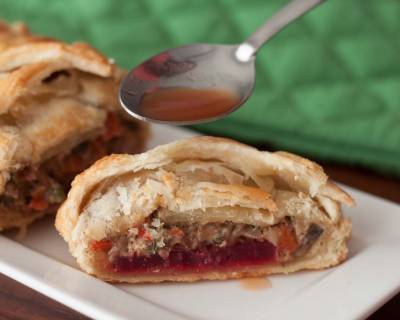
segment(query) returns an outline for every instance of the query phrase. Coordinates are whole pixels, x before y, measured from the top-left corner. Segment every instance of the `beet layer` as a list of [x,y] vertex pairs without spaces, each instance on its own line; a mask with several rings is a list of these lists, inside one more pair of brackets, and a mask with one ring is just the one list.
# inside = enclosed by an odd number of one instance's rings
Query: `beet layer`
[[185,250],[181,247],[174,247],[166,260],[157,254],[147,257],[143,256],[121,257],[116,257],[112,263],[112,271],[117,272],[144,273],[159,272],[172,272],[176,271],[185,272],[198,272],[222,269],[227,268],[236,268],[266,264],[271,264],[277,261],[277,251],[275,246],[268,241],[246,240],[248,241],[238,243],[224,247],[220,247],[213,245],[204,246],[204,247],[192,250]]

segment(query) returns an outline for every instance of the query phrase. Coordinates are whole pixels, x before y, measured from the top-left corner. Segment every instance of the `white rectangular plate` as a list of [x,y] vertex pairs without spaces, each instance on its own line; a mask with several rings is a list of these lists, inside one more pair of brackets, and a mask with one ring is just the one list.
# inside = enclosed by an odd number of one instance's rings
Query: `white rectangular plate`
[[[300,317],[304,319],[353,319],[366,317],[372,312],[400,290],[400,207],[382,199],[350,188],[346,188],[356,200],[357,208],[344,211],[353,220],[353,234],[350,244],[350,256],[347,262],[335,268],[316,272],[302,272],[290,275],[274,276],[269,277],[272,286],[266,289],[251,291],[245,290],[237,280],[220,282],[214,281],[185,284],[119,285],[107,284],[80,271],[74,260],[69,254],[65,243],[54,229],[52,219],[46,219],[35,224],[29,229],[26,237],[21,241],[15,240],[15,235],[0,236],[0,272],[88,316],[98,319],[208,319],[292,319]],[[154,125],[152,138],[149,147],[194,135],[191,131],[181,129]]]

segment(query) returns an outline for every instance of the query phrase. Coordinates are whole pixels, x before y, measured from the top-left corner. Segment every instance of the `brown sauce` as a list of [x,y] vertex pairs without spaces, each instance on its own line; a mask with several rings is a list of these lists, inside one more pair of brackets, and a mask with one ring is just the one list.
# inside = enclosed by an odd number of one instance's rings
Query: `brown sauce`
[[272,285],[269,279],[265,277],[261,278],[245,278],[240,280],[240,285],[243,289],[251,291],[256,291],[266,289],[271,287]]
[[139,113],[145,116],[156,120],[167,121],[191,121],[215,117],[232,109],[237,105],[239,98],[232,92],[227,90],[207,89],[177,88],[165,88],[161,89],[157,89],[151,92],[144,94],[139,105]]

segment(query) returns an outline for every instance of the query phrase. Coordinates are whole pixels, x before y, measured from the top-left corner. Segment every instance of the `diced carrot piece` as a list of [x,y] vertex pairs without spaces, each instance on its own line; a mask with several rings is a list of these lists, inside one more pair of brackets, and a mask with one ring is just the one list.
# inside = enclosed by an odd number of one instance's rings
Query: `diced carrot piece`
[[148,241],[152,241],[153,239],[152,235],[150,233],[146,232],[144,236],[144,239]]
[[37,211],[41,211],[47,209],[49,205],[48,201],[46,200],[44,196],[34,196],[29,203],[28,206],[30,208]]
[[106,251],[110,249],[111,249],[112,245],[111,241],[106,239],[101,239],[103,240],[93,240],[91,243],[91,249],[95,251]]
[[140,237],[144,237],[144,236],[146,232],[145,228],[142,226],[140,226],[139,229],[138,236]]
[[153,239],[152,235],[147,231],[145,227],[141,226],[140,225],[139,230],[138,236],[141,238],[145,239],[147,241],[152,241]]
[[291,228],[286,224],[284,224],[280,226],[280,233],[278,243],[278,247],[279,251],[284,251],[291,252],[297,249],[298,245],[299,245],[295,234],[293,228]]

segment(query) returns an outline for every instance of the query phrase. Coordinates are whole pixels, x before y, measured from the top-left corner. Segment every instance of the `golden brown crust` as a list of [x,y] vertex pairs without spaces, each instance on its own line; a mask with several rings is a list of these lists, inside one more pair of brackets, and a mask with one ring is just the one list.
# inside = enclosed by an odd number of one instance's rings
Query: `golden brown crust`
[[30,33],[28,29],[24,24],[19,23],[8,25],[1,22],[0,29],[0,72],[10,71],[24,65],[29,64],[52,60],[56,61],[63,60],[72,64],[77,69],[105,77],[111,76],[114,66],[110,63],[106,57],[101,54],[92,47],[84,43],[65,44],[50,38],[34,35]]
[[[66,152],[83,141],[93,138],[104,130],[107,111],[121,112],[117,96],[119,83],[124,72],[118,69],[113,62],[85,43],[68,44],[52,39],[31,34],[23,23],[8,24],[0,21],[0,190],[0,196],[3,192],[5,183],[12,172],[28,165],[41,163],[48,158],[61,152]],[[143,138],[147,129],[145,125],[139,124],[138,134]],[[23,221],[16,218],[15,225],[26,225]],[[0,213],[0,227],[2,217],[7,216]]]
[[[194,281],[202,279],[223,279],[227,278],[291,272],[303,269],[320,269],[334,265],[345,259],[347,252],[347,242],[351,228],[350,222],[341,216],[341,202],[352,204],[351,197],[327,179],[321,167],[310,161],[291,154],[262,152],[250,147],[228,139],[212,137],[195,137],[174,142],[154,149],[139,155],[111,155],[98,161],[74,180],[67,199],[57,213],[56,228],[68,243],[70,250],[84,270],[108,281],[147,282],[170,281]],[[129,276],[107,273],[96,267],[96,259],[87,248],[90,241],[102,239],[110,234],[117,235],[126,231],[129,226],[136,225],[156,209],[161,210],[165,216],[182,221],[194,221],[203,224],[220,220],[257,225],[274,225],[287,216],[313,221],[323,226],[324,235],[303,260],[298,259],[292,264],[251,268],[245,271],[215,272],[196,274]],[[114,215],[118,205],[128,206],[128,211]],[[126,201],[121,204],[118,196],[112,196],[115,191],[124,193],[128,196],[120,196]]]

